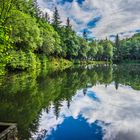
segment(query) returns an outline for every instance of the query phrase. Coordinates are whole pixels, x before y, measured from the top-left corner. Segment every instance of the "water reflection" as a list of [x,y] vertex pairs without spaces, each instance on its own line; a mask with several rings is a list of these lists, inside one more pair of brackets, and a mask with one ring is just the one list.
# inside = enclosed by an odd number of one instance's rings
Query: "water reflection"
[[0,78],[0,121],[13,122],[18,123],[19,134],[21,139],[31,139],[60,140],[82,140],[80,139],[92,140],[93,138],[98,140],[102,139],[107,140],[121,140],[128,139],[140,140],[140,133],[138,128],[140,127],[140,115],[139,111],[140,107],[140,66],[135,66],[127,65],[125,66],[107,66],[81,67],[68,69],[64,71],[48,72],[45,71],[40,73],[26,73],[11,75]]
[[140,140],[140,130],[138,129],[140,126],[140,111],[139,113],[140,105],[140,91],[135,91],[129,87],[121,86],[117,92],[115,88],[113,83],[107,88],[102,85],[100,85],[93,87],[93,90],[100,101],[100,102],[91,96],[88,95],[84,96],[82,91],[77,91],[77,93],[72,99],[70,108],[68,110],[66,101],[63,101],[58,120],[55,118],[53,110],[53,105],[48,114],[43,111],[42,118],[41,116],[39,130],[46,129],[48,131],[45,137],[46,140],[56,139],[61,140],[65,140],[65,139],[69,140],[84,139],[92,140],[93,136],[96,139],[112,140],[116,139],[123,140],[127,138],[129,133],[129,139]]

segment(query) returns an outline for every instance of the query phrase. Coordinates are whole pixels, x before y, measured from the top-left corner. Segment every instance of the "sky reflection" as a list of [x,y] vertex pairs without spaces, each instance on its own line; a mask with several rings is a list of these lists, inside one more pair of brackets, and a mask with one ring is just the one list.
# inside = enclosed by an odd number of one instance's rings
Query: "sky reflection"
[[83,139],[90,140],[105,140],[140,140],[140,130],[138,129],[140,126],[140,91],[137,91],[128,86],[120,85],[119,89],[115,90],[114,83],[106,87],[105,85],[98,85],[88,89],[84,95],[83,93],[83,89],[77,91],[77,95],[73,96],[69,109],[67,106],[67,102],[63,101],[58,119],[54,114],[53,103],[48,114],[43,109],[41,117],[39,121],[39,128],[38,131],[40,132],[32,136],[36,139],[45,129],[45,135],[40,139],[49,140],[79,140]]

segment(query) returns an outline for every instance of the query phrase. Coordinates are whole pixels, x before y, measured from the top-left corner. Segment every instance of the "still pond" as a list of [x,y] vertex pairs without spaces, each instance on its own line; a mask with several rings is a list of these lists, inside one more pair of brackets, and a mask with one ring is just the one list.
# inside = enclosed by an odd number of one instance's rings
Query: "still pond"
[[21,140],[140,140],[140,69],[140,65],[114,65],[112,66],[89,66],[73,67],[65,70],[49,71],[43,70],[39,72],[23,73],[9,74],[6,76],[0,77],[0,122],[8,122],[17,123],[18,133]]

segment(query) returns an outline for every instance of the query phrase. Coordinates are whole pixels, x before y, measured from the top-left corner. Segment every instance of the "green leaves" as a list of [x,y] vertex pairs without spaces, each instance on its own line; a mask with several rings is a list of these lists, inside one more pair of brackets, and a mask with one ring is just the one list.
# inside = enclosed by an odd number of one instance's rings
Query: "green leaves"
[[42,53],[47,55],[48,56],[56,55],[56,56],[60,54],[62,50],[61,46],[60,45],[60,36],[58,34],[51,25],[46,22],[40,21],[39,24],[40,29],[41,33],[41,37],[43,41],[42,45],[39,48],[38,46],[38,51],[40,51]]
[[[132,38],[121,40],[123,41],[119,41],[118,36],[116,38],[116,42],[114,52],[114,60],[120,61],[127,60],[139,60],[140,58],[140,34],[138,34],[134,35]],[[120,45],[117,45],[118,44]]]
[[26,50],[26,51],[29,50],[33,51],[37,49],[37,47],[42,45],[42,39],[41,37],[40,30],[37,23],[36,24],[36,19],[32,18],[32,17],[17,10],[18,11],[13,12],[14,16],[15,15],[11,24],[11,25],[13,29],[12,34],[13,41],[15,46],[19,49]]
[[55,30],[58,31],[59,31],[60,27],[61,27],[61,23],[62,23],[60,19],[60,16],[57,8],[56,6],[53,14],[53,20],[52,24]]
[[140,34],[135,35],[130,39],[120,41],[118,34],[114,46],[111,41],[106,40],[96,41],[88,41],[86,32],[84,30],[84,38],[78,36],[73,30],[70,22],[70,18],[67,18],[65,26],[62,26],[61,23],[59,12],[57,8],[55,8],[53,16],[52,23],[49,23],[49,15],[42,13],[38,5],[37,0],[0,0],[0,65],[5,66],[3,67],[9,66],[13,69],[19,69],[24,70],[30,68],[36,69],[38,64],[40,67],[40,61],[38,56],[42,55],[43,57],[52,58],[52,57],[57,58],[65,58],[71,60],[101,60],[105,61],[112,60],[119,61],[127,59],[140,59]]

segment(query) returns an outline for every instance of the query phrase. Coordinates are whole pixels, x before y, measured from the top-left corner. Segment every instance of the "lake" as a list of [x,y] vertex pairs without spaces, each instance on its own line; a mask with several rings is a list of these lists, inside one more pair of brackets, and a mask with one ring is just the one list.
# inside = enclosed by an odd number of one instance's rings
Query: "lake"
[[17,123],[19,136],[21,140],[97,140],[140,140],[140,69],[140,65],[126,65],[100,66],[102,65],[94,66],[91,65],[87,66],[78,66],[63,70],[51,71],[43,70],[38,72],[9,74],[5,76],[0,77],[0,122],[8,122]]

